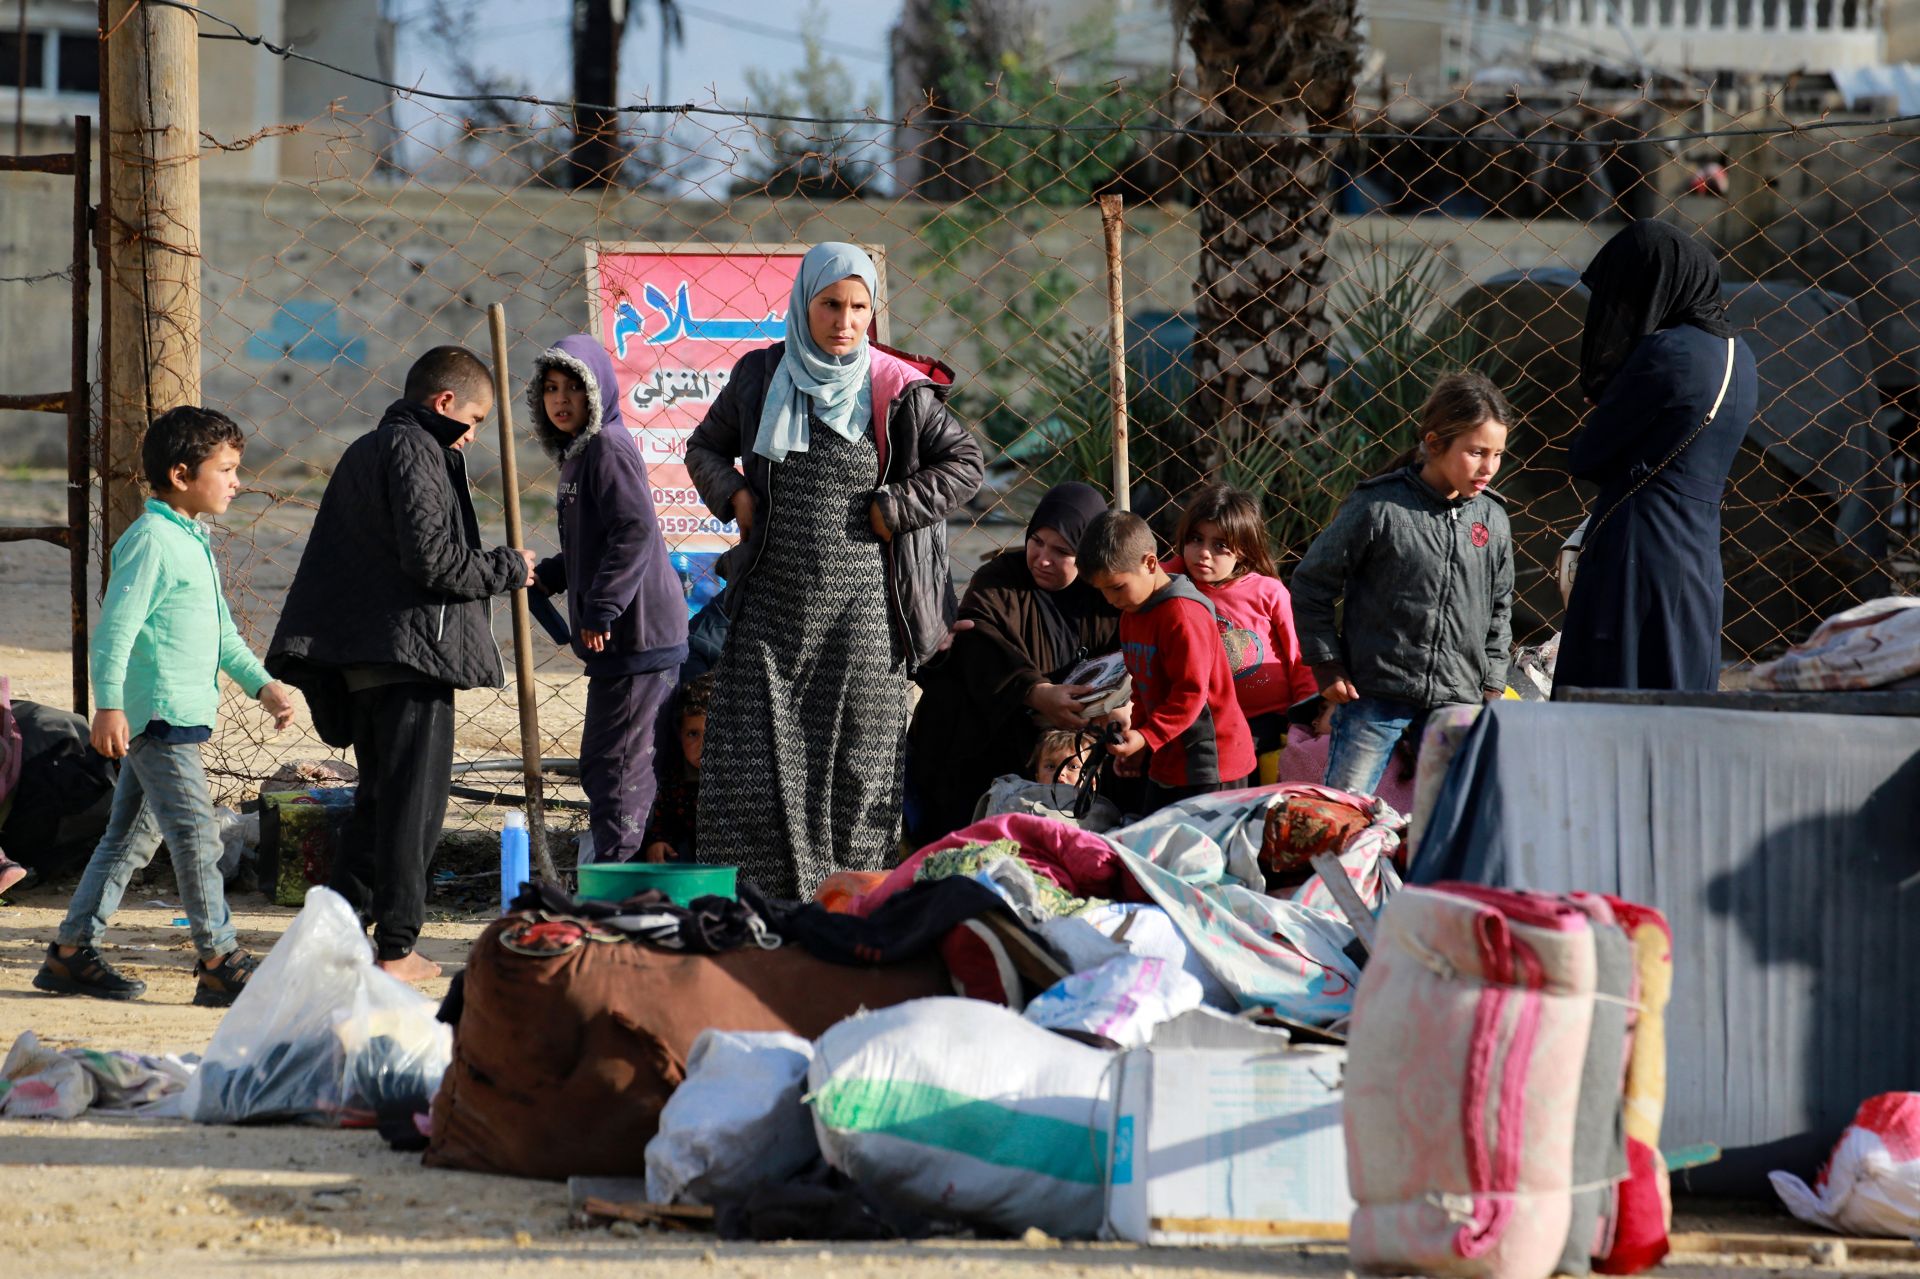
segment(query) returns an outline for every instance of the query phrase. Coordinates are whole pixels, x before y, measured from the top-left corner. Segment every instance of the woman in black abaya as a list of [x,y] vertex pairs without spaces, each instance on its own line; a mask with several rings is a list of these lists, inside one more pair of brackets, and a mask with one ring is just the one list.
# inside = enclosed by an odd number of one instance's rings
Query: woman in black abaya
[[1753,354],[1734,333],[1721,300],[1719,264],[1708,249],[1672,225],[1644,219],[1617,233],[1597,254],[1581,278],[1590,292],[1581,359],[1581,384],[1593,407],[1568,452],[1569,472],[1599,486],[1569,599],[1555,678],[1556,688],[1713,690],[1718,684],[1723,597],[1720,505],[1729,472],[1758,403]]

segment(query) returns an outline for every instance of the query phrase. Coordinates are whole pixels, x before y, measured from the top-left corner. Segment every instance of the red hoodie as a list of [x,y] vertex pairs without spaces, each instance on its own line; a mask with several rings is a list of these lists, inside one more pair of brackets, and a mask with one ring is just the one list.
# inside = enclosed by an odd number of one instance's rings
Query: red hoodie
[[1138,611],[1121,614],[1119,633],[1124,659],[1134,685],[1132,727],[1141,733],[1153,753],[1147,777],[1163,787],[1176,788],[1242,780],[1252,774],[1257,764],[1251,734],[1234,688],[1234,680],[1213,607],[1185,576],[1174,576],[1168,585],[1150,597]]

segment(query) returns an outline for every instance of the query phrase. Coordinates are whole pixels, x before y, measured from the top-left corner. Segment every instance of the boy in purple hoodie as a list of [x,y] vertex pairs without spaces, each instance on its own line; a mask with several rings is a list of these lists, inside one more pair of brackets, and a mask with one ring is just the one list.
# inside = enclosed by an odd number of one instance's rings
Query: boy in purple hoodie
[[582,785],[587,795],[595,861],[629,861],[640,853],[657,786],[654,762],[656,724],[688,651],[685,594],[668,558],[641,449],[622,421],[613,362],[603,347],[588,334],[566,336],[538,358],[527,396],[538,441],[561,465],[557,513],[562,553],[536,565],[536,585],[549,593],[566,592],[575,653],[584,661],[589,687],[580,752]]

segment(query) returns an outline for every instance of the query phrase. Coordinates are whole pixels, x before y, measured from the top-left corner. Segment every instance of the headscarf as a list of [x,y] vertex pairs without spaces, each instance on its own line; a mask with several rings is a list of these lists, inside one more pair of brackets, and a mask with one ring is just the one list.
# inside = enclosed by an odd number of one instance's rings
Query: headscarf
[[1050,529],[1060,534],[1070,546],[1077,547],[1088,525],[1110,508],[1107,500],[1091,485],[1076,481],[1069,481],[1055,486],[1046,492],[1036,507],[1027,527],[1026,536],[1030,539],[1039,529]]
[[1688,323],[1722,339],[1734,335],[1721,295],[1720,263],[1709,249],[1676,227],[1655,219],[1637,220],[1613,236],[1594,257],[1580,279],[1590,292],[1581,351],[1580,383],[1588,398],[1595,402],[1641,338],[1660,330]]
[[869,385],[870,345],[863,339],[856,351],[837,357],[829,355],[813,341],[808,318],[809,304],[817,294],[843,279],[855,276],[864,282],[871,296],[877,295],[877,273],[869,256],[857,246],[841,242],[826,242],[813,246],[805,255],[791,291],[785,322],[785,349],[764,397],[754,451],[776,463],[809,447],[811,409],[821,423],[850,441],[857,440],[868,424],[855,421],[855,409]]

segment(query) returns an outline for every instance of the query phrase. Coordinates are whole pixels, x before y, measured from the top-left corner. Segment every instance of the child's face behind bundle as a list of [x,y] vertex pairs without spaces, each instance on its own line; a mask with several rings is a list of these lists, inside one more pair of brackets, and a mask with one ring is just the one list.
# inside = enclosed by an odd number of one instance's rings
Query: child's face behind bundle
[[590,421],[585,387],[577,377],[561,369],[548,369],[542,380],[542,402],[547,418],[556,429],[569,436],[577,434]]
[[680,742],[684,761],[689,769],[698,771],[701,765],[707,718],[706,714],[683,715],[680,730]]
[[1071,745],[1063,744],[1049,749],[1040,759],[1036,772],[1038,782],[1077,786],[1081,780],[1082,764],[1080,753]]

